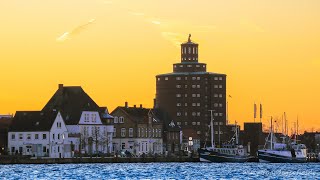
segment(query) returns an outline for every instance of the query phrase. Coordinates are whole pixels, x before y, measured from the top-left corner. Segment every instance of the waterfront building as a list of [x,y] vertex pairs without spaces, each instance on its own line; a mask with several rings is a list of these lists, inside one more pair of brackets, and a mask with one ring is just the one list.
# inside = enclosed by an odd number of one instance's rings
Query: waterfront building
[[60,83],[58,89],[41,111],[46,112],[59,111],[64,120],[70,138],[73,142],[76,150],[78,150],[82,153],[90,154],[103,153],[111,153],[112,151],[113,117],[109,115],[107,108],[98,106],[90,96],[83,90],[81,86],[64,86]]
[[72,156],[71,145],[72,147],[72,142],[68,140],[68,134],[66,126],[60,112],[56,111],[49,112],[45,113],[40,111],[17,111],[14,117],[8,133],[8,146],[10,155],[27,155],[35,157],[65,158]]
[[[190,35],[187,42],[181,44],[181,62],[173,64],[173,73],[160,74],[156,76],[156,107],[165,112],[182,128],[183,134],[186,129],[192,129],[196,132],[196,136],[200,137],[201,143],[202,145],[210,143],[210,135],[208,126],[211,120],[211,115],[209,110],[212,110],[214,122],[215,136],[215,142],[218,142],[220,136],[220,143],[228,140],[229,136],[225,133],[228,129],[226,119],[226,74],[207,72],[207,64],[199,62],[199,45],[191,40]],[[170,123],[170,121],[164,123]]]
[[182,144],[183,146],[182,139],[182,131],[180,126],[175,123],[172,119],[170,123],[165,123],[165,122],[169,122],[164,118],[164,130],[163,135],[164,147],[164,151],[169,153],[170,154],[174,154],[178,155],[180,150],[183,150]]
[[127,151],[131,153],[136,156],[139,156],[143,154],[161,154],[163,151],[163,135],[162,137],[163,129],[163,121],[159,117],[159,112],[155,109],[145,108],[141,105],[137,108],[135,104],[134,107],[129,107],[127,101],[124,106],[119,106],[110,113],[114,118],[113,145],[114,151],[119,153]]

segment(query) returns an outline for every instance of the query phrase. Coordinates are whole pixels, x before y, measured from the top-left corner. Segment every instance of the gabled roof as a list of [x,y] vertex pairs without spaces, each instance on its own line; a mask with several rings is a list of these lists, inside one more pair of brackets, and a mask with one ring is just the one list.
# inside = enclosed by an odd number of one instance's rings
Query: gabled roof
[[60,111],[67,125],[78,124],[79,121],[82,113],[82,111],[96,111],[100,113],[105,113],[101,111],[107,108],[100,108],[80,86],[70,86],[64,87],[63,85],[59,85],[59,88],[52,97],[42,110],[42,111],[46,112],[55,111],[53,110]]
[[38,131],[49,131],[51,128],[58,113],[57,111],[53,112],[46,112],[46,113],[39,111],[17,111],[12,121],[9,131],[13,132]]
[[148,123],[149,117],[149,113],[150,115],[150,112],[153,117],[153,122],[151,123],[163,123],[163,119],[158,110],[149,108],[131,107],[123,107],[119,106],[110,114],[112,114],[117,110],[119,110],[123,112],[128,115],[131,119],[137,123]]

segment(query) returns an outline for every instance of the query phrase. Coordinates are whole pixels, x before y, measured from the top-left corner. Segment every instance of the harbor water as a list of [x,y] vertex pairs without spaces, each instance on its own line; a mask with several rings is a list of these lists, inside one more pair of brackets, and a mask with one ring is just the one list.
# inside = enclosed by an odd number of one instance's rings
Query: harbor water
[[104,163],[102,164],[30,164],[0,165],[0,179],[92,179],[173,179],[320,179],[320,163],[287,164],[257,163],[173,163]]

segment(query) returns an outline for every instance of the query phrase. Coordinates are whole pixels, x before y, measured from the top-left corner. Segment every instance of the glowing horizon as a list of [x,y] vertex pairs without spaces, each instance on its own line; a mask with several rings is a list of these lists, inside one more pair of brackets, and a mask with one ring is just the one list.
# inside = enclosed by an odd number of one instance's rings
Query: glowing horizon
[[180,61],[180,43],[185,42],[191,32],[193,40],[199,44],[199,62],[207,63],[207,71],[227,74],[227,94],[233,97],[228,99],[229,105],[229,122],[233,124],[236,119],[243,128],[243,122],[253,122],[253,104],[262,102],[264,110],[263,122],[267,127],[271,116],[280,120],[282,114],[286,111],[291,128],[298,115],[300,134],[305,130],[320,130],[319,122],[320,114],[317,104],[320,100],[320,10],[320,1],[314,0],[307,1],[291,0],[278,1],[274,0],[252,0],[225,2],[211,0],[195,1],[191,0],[183,1],[156,0],[152,1],[142,0],[133,1],[125,0],[111,0],[29,1],[5,0],[0,2],[0,16],[3,17],[0,33],[1,63],[0,114],[11,114],[19,110],[40,110],[58,88],[58,84],[81,86],[100,106],[107,106],[110,112],[117,106],[123,106],[126,100],[130,105],[141,104],[145,107],[152,107],[155,96],[155,75],[172,72],[172,64]]

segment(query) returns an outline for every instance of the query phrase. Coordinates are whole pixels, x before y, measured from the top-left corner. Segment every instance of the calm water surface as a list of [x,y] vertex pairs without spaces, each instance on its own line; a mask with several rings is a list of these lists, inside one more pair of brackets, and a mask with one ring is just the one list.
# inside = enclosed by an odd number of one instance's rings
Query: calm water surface
[[37,165],[0,165],[0,179],[320,179],[320,163],[292,164],[281,164],[247,163],[242,164],[226,163],[142,163],[115,163],[113,164],[59,164]]

